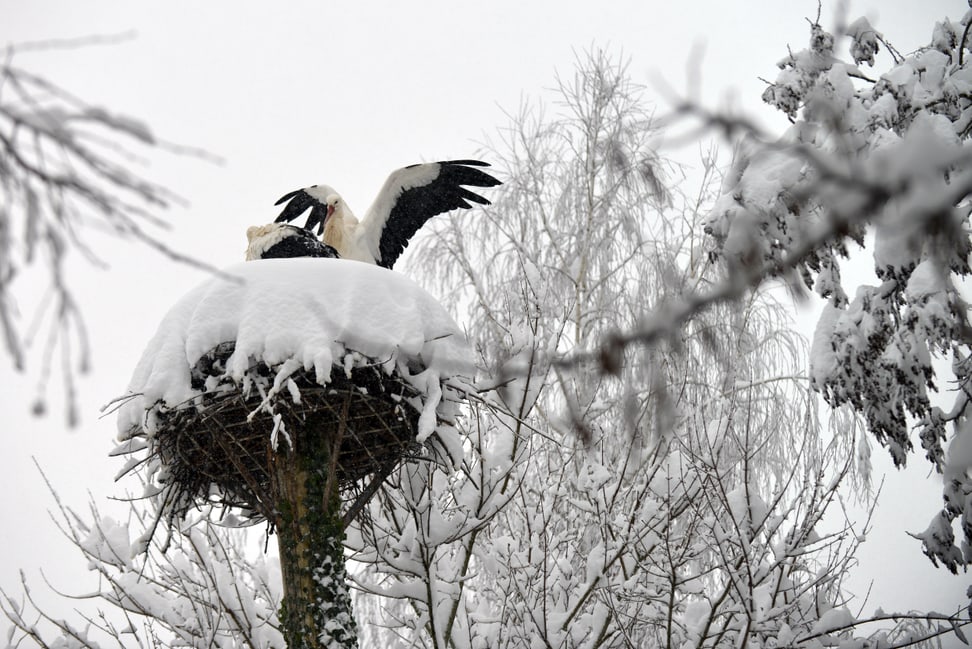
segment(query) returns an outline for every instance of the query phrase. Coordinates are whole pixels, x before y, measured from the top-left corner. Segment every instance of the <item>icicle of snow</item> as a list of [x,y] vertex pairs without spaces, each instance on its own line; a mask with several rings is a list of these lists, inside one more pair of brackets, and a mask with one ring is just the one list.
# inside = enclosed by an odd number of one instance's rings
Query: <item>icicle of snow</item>
[[294,397],[294,393],[298,389],[290,377],[300,368],[300,364],[295,358],[289,358],[281,364],[274,377],[274,381],[271,389],[264,394],[262,403],[250,413],[248,417],[248,421],[252,419],[256,414],[262,410],[269,412],[273,412],[270,406],[271,401],[282,389],[287,388],[293,398],[295,403],[299,403],[299,390]]
[[292,440],[286,429],[286,426],[280,413],[273,413],[273,428],[271,432],[271,447],[276,451],[279,447],[279,437],[282,433],[287,444],[288,448],[293,448]]
[[285,385],[291,397],[292,403],[297,404],[301,404],[301,396],[299,388],[296,383],[296,382],[289,378],[288,378]]

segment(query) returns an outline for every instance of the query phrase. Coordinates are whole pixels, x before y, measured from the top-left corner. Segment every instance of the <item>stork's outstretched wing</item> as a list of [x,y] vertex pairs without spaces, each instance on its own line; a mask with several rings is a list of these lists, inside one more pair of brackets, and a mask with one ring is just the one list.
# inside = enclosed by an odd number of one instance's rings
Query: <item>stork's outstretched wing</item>
[[298,218],[309,208],[311,210],[304,228],[312,232],[316,226],[319,237],[322,233],[327,211],[327,207],[325,203],[326,195],[325,191],[330,189],[315,185],[314,186],[293,191],[280,198],[275,205],[287,202],[286,206],[275,220],[277,223],[294,221]]
[[389,176],[361,224],[364,229],[362,233],[379,266],[391,268],[402,253],[413,235],[433,216],[455,209],[472,207],[471,203],[489,205],[491,201],[463,187],[490,187],[502,184],[499,180],[477,168],[491,166],[487,163],[474,160],[454,160],[412,165],[395,171]]

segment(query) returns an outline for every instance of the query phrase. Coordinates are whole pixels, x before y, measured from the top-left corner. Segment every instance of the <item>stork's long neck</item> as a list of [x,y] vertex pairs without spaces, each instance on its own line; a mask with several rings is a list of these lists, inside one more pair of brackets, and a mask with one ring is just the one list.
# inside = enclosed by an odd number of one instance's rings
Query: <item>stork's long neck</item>
[[349,248],[354,230],[358,223],[357,219],[341,205],[327,218],[322,235],[323,242],[335,248],[342,259],[351,257]]

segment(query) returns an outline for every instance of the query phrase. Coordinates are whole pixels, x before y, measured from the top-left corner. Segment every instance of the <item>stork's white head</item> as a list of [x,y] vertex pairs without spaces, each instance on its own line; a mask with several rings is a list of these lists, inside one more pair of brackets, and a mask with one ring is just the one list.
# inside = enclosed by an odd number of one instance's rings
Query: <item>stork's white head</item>
[[306,188],[303,191],[316,200],[322,203],[326,202],[328,197],[332,195],[338,195],[334,189],[326,185],[314,185]]
[[313,198],[326,206],[326,213],[325,222],[331,219],[332,215],[339,223],[336,225],[344,225],[346,221],[357,222],[357,220],[350,211],[341,196],[332,187],[325,185],[314,185],[303,190]]
[[326,198],[324,202],[327,207],[327,219],[329,219],[336,214],[337,216],[337,220],[343,220],[347,212],[345,204],[340,196],[335,193],[331,193]]

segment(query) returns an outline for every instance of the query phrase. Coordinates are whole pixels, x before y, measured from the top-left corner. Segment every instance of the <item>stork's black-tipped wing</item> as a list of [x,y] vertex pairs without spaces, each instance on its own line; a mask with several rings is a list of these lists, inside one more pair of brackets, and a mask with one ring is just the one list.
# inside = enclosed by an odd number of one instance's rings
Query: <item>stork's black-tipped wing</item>
[[287,204],[274,222],[278,223],[285,222],[290,223],[297,219],[310,208],[310,213],[304,227],[307,231],[312,231],[317,227],[317,234],[321,236],[327,212],[327,208],[322,197],[315,196],[317,185],[312,187],[296,190],[285,195],[275,202],[275,206],[287,201]]
[[332,247],[323,243],[309,230],[288,224],[275,224],[275,227],[267,226],[258,229],[259,234],[250,240],[247,257],[260,259],[304,257],[331,258],[339,258],[337,251]]
[[471,208],[472,204],[489,205],[490,201],[465,187],[490,187],[502,184],[499,180],[480,169],[490,165],[478,160],[453,160],[413,165],[397,170],[390,175],[362,223],[369,245],[380,255],[377,264],[390,269],[402,253],[413,235],[433,216],[459,208]]

